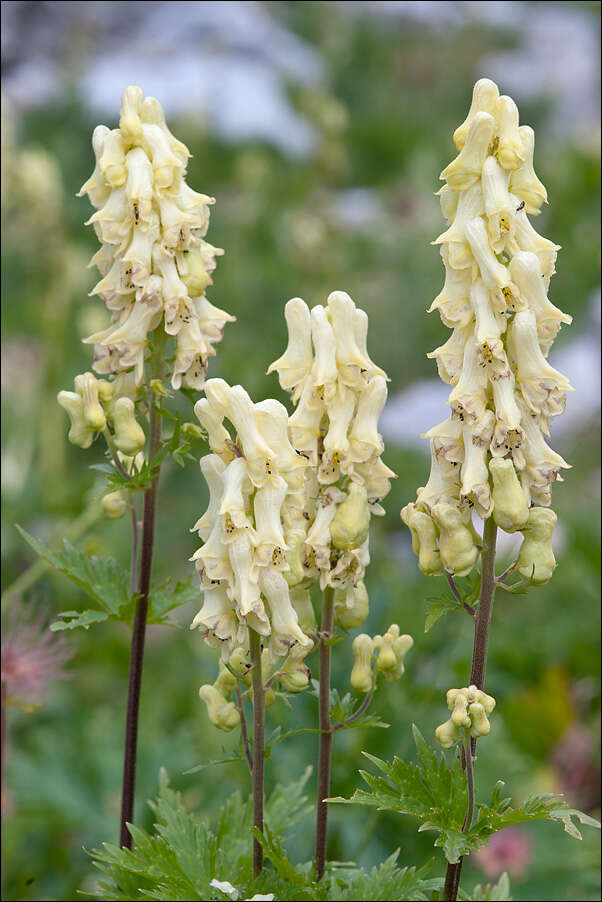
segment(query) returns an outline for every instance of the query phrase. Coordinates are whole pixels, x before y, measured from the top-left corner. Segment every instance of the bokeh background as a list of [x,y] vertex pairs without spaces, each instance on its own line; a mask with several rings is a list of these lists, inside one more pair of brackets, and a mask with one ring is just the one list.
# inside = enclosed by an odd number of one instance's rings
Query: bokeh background
[[[98,519],[100,445],[85,453],[66,442],[66,419],[54,397],[90,366],[89,349],[79,342],[104,320],[98,301],[87,296],[96,278],[85,266],[96,247],[88,202],[74,196],[93,168],[90,134],[98,122],[116,126],[122,89],[134,83],[162,101],[171,130],[193,151],[188,180],[192,188],[216,196],[208,239],[223,249],[209,298],[235,316],[209,372],[243,384],[255,400],[283,394],[266,367],[286,346],[283,305],[293,295],[322,304],[332,289],[345,289],[370,315],[369,353],[390,374],[390,401],[384,413],[385,461],[400,475],[386,501],[387,515],[373,527],[368,632],[382,631],[393,620],[416,638],[403,681],[381,690],[372,708],[393,726],[388,730],[351,731],[336,738],[332,793],[348,796],[358,784],[362,747],[379,756],[412,756],[411,722],[429,736],[444,716],[444,690],[467,679],[472,641],[470,623],[460,616],[445,618],[424,634],[425,598],[441,591],[440,583],[420,575],[398,513],[428,474],[427,444],[418,435],[445,416],[446,391],[425,353],[444,341],[447,330],[426,310],[443,281],[439,251],[429,244],[443,228],[436,192],[440,170],[455,154],[450,135],[466,114],[474,80],[487,74],[517,100],[523,121],[537,131],[536,166],[551,198],[536,227],[562,246],[551,288],[551,300],[575,318],[558,337],[550,358],[578,387],[553,430],[553,444],[574,466],[555,489],[558,570],[549,585],[522,596],[499,594],[494,617],[486,688],[499,699],[492,735],[479,754],[476,779],[483,797],[499,777],[518,801],[531,791],[564,791],[572,803],[594,814],[599,806],[599,497],[600,233],[599,4],[572,2],[230,2],[6,2],[2,3],[3,99],[3,335],[2,365],[4,609],[34,602],[48,617],[86,602],[67,580],[40,567],[14,527],[15,522],[52,545],[66,535],[91,554],[114,554],[126,563],[130,524]],[[68,634],[70,679],[48,682],[44,706],[30,713],[8,709],[3,894],[6,899],[73,899],[96,882],[85,850],[117,838],[129,637],[124,625],[108,624]],[[236,740],[212,729],[196,693],[200,683],[214,680],[216,658],[187,627],[193,609],[176,613],[182,627],[149,629],[141,713],[137,817],[149,827],[159,765],[164,765],[191,808],[211,813],[233,789],[249,790],[244,766],[229,765],[186,777],[182,772],[235,746]],[[515,899],[598,900],[599,838],[589,829],[578,844],[550,823],[505,831],[464,869],[467,886],[509,870]],[[437,855],[434,875],[444,872],[440,855],[409,819],[332,807],[330,857],[372,865],[400,846],[403,865]],[[186,577],[197,541],[188,531],[206,505],[201,473],[192,463],[184,470],[167,465],[161,478],[156,576]],[[298,777],[315,757],[314,738],[298,737],[278,746],[268,764],[268,785]],[[306,693],[289,712],[281,703],[268,711],[269,726],[312,724],[318,702]],[[293,861],[310,858],[314,825],[310,819],[288,850]],[[345,690],[352,664],[349,643],[335,649],[335,682]]]

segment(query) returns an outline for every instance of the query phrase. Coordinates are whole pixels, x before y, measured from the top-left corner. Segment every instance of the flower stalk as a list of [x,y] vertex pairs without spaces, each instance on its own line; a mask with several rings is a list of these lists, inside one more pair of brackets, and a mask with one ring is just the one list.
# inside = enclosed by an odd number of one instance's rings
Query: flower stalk
[[326,800],[330,794],[330,785],[333,733],[330,717],[330,690],[331,646],[329,641],[333,636],[334,614],[334,588],[326,587],[323,594],[319,652],[320,664],[319,697],[319,726],[318,777],[315,864],[317,881],[324,876],[326,857],[328,806]]
[[[252,784],[253,806],[253,825],[259,832],[263,833],[264,785],[265,718],[265,695],[262,668],[262,661],[261,636],[249,626],[249,643],[252,668],[251,673],[252,678],[254,729],[253,738]],[[263,865],[263,848],[258,839],[254,836],[253,845],[253,876],[257,877],[261,872]]]
[[[133,823],[139,711],[146,627],[154,545],[157,499],[160,465],[151,473],[151,481],[144,492],[138,595],[132,633],[128,686],[120,830],[120,846],[131,849],[132,838],[127,825]],[[161,415],[152,401],[149,406],[149,462],[161,447]],[[155,332],[156,341],[150,364],[150,378],[161,378],[163,371],[163,362],[165,339],[161,329]],[[132,536],[133,550],[137,546],[137,527]]]

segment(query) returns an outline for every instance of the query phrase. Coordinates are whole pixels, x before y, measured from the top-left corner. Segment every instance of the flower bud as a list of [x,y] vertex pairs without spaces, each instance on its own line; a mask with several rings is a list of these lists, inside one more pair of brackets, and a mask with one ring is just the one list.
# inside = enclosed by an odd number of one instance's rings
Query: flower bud
[[314,633],[317,627],[315,614],[310,595],[309,589],[298,588],[290,592],[290,600],[297,614],[300,629],[307,635]]
[[484,112],[493,115],[495,111],[496,103],[499,96],[499,91],[497,86],[491,79],[483,78],[476,82],[474,86],[471,106],[468,114],[465,120],[455,131],[453,135],[453,140],[459,152],[461,151],[466,141],[470,126],[476,114],[480,112]]
[[503,95],[497,99],[495,110],[495,135],[498,140],[496,154],[500,165],[507,170],[517,170],[525,158],[525,151],[519,130],[519,113],[515,103],[509,96]]
[[228,670],[220,660],[219,672],[218,676],[213,685],[216,690],[227,700],[230,694],[230,693],[236,689],[237,683],[236,677]]
[[439,726],[435,731],[435,736],[437,740],[443,748],[447,749],[451,748],[454,744],[462,739],[462,734],[451,718],[449,720]]
[[447,181],[450,187],[456,191],[464,191],[471,187],[481,175],[481,171],[493,136],[494,122],[493,116],[484,112],[477,112],[473,118],[470,124],[464,145],[458,156],[442,171],[440,178]]
[[108,519],[118,519],[122,517],[126,511],[128,506],[124,491],[120,490],[106,494],[102,499],[101,504],[103,515]]
[[330,526],[330,535],[334,546],[342,550],[347,550],[359,547],[366,539],[368,535],[370,522],[370,511],[368,503],[367,492],[365,486],[350,482],[346,499],[338,506],[335,516]]
[[437,546],[437,529],[430,515],[422,511],[418,511],[412,502],[403,508],[401,512],[401,518],[411,531],[412,539],[412,549],[419,559],[419,568],[427,575],[434,575],[441,572],[442,566],[439,550]]
[[456,742],[462,740],[462,731],[467,730],[471,736],[476,738],[488,735],[490,731],[490,726],[487,716],[491,714],[496,704],[495,699],[478,689],[475,685],[458,689],[451,689],[447,692],[446,699],[448,707],[452,712],[450,719],[438,727],[435,733],[437,739],[444,748],[449,748]]
[[99,384],[92,373],[88,372],[75,377],[75,384],[76,392],[82,397],[83,403],[83,414],[85,422],[96,431],[102,431],[106,425],[106,419],[105,414],[99,400]]
[[218,690],[213,685],[205,684],[199,688],[199,696],[205,702],[210,721],[219,729],[229,733],[234,728],[240,723],[240,714],[233,702],[228,702]]
[[454,505],[444,502],[440,502],[431,508],[431,515],[439,530],[439,546],[441,561],[445,570],[459,577],[467,575],[472,569],[478,557],[478,553],[473,532],[465,515]]
[[343,629],[348,630],[360,627],[367,617],[369,612],[369,597],[364,582],[360,581],[357,585],[345,590],[335,589],[335,622]]
[[135,404],[130,398],[122,397],[113,403],[112,420],[114,431],[115,444],[118,449],[129,456],[134,456],[143,448],[146,441],[145,433],[135,418]]
[[311,674],[309,668],[304,662],[304,658],[308,650],[300,646],[295,646],[291,651],[279,669],[280,674],[279,679],[282,686],[286,691],[297,693],[302,691],[308,687]]
[[485,710],[482,704],[475,702],[470,705],[468,709],[468,713],[470,717],[471,724],[470,735],[475,738],[489,735],[490,729],[490,724],[487,718]]
[[371,663],[374,645],[371,637],[366,634],[360,634],[354,639],[352,647],[354,656],[354,665],[351,674],[350,680],[352,688],[357,691],[365,693],[369,692],[373,684]]
[[404,672],[404,657],[414,644],[412,637],[406,634],[400,635],[398,624],[392,624],[384,635],[374,637],[374,647],[379,650],[375,669],[384,674],[386,681],[391,682],[400,679]]
[[557,518],[553,510],[542,507],[534,507],[529,512],[528,524],[521,530],[524,537],[518,557],[518,571],[523,579],[532,581],[536,585],[543,585],[548,582],[552,575],[556,566],[556,562],[552,548],[552,537]]
[[506,532],[511,533],[520,529],[527,523],[529,512],[527,497],[520,483],[512,460],[495,457],[489,462],[489,469],[493,482],[492,496],[494,505],[493,516],[495,523]]
[[71,426],[68,436],[70,442],[86,450],[92,443],[95,431],[86,421],[84,417],[84,403],[82,397],[78,394],[74,392],[60,391],[57,397],[58,402],[67,412],[71,421]]

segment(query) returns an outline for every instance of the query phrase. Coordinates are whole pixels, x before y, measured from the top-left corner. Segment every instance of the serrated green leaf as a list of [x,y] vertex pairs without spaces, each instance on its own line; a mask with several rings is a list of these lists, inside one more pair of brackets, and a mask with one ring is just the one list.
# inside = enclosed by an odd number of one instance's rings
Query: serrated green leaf
[[198,584],[194,584],[193,579],[189,577],[186,581],[178,581],[172,588],[170,579],[157,586],[151,586],[148,615],[147,621],[152,624],[169,622],[166,616],[169,612],[177,607],[192,601],[199,601],[200,591]]
[[64,619],[55,622],[50,625],[49,630],[54,631],[69,630],[80,627],[88,630],[91,624],[105,621],[110,617],[106,612],[89,609],[81,612],[75,611],[67,611],[61,612],[58,616]]
[[465,896],[469,900],[473,900],[473,902],[502,902],[512,902],[512,898],[510,894],[510,883],[508,875],[505,871],[500,877],[497,884],[493,885],[488,884],[484,885],[477,885],[469,896]]
[[[105,616],[96,618],[96,622],[105,619],[126,620],[131,619],[133,606],[129,593],[129,573],[125,570],[112,558],[88,557],[65,539],[63,541],[64,551],[53,552],[46,545],[29,534],[17,525],[19,532],[37,554],[86,592],[96,603]],[[72,627],[67,624],[55,626],[55,630],[80,626],[89,626],[93,621],[93,613],[89,611],[78,615]],[[64,616],[71,618],[75,612],[65,612]],[[85,622],[80,621],[87,614]]]

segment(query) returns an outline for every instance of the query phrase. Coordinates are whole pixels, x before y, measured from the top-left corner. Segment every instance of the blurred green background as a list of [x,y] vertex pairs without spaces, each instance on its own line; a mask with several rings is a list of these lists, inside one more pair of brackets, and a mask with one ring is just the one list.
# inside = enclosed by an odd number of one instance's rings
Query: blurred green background
[[[336,288],[345,289],[370,316],[369,353],[390,374],[394,409],[384,460],[400,475],[386,501],[387,516],[374,524],[368,583],[372,608],[366,631],[381,632],[393,621],[416,638],[403,681],[380,689],[372,709],[393,726],[388,730],[352,731],[336,737],[332,794],[348,796],[359,783],[362,748],[381,757],[412,756],[411,722],[428,735],[445,716],[444,691],[467,680],[472,643],[470,623],[459,616],[445,618],[424,634],[425,598],[441,591],[441,584],[420,574],[398,514],[428,474],[427,456],[416,440],[421,395],[403,393],[416,382],[437,376],[425,353],[444,341],[447,330],[426,309],[443,282],[439,252],[429,244],[444,228],[435,192],[440,171],[455,154],[450,135],[466,114],[475,78],[490,74],[518,102],[522,121],[536,129],[536,168],[551,198],[536,228],[562,246],[551,288],[552,301],[575,317],[554,348],[578,364],[580,400],[554,446],[574,465],[553,494],[559,521],[558,568],[551,583],[524,596],[499,595],[494,615],[486,689],[499,700],[491,738],[480,751],[477,767],[477,799],[500,777],[517,800],[534,791],[565,791],[573,804],[594,814],[599,807],[600,757],[599,556],[599,341],[599,236],[598,3],[273,3],[263,4],[5,3],[3,147],[3,573],[7,593],[34,560],[14,524],[53,544],[69,534],[89,553],[115,555],[128,564],[129,522],[104,522],[87,515],[103,490],[89,464],[102,461],[100,442],[86,453],[66,443],[66,419],[54,397],[90,366],[90,349],[79,341],[105,321],[99,300],[86,297],[96,278],[85,266],[96,247],[87,200],[74,197],[93,167],[90,133],[99,121],[116,126],[121,89],[136,82],[163,102],[171,129],[192,151],[188,184],[217,198],[207,238],[224,249],[208,297],[235,316],[209,372],[243,384],[255,400],[284,394],[266,368],[287,343],[282,305],[297,294],[313,306]],[[117,840],[129,635],[124,625],[105,625],[67,635],[73,654],[68,681],[52,683],[45,706],[31,715],[8,709],[3,889],[4,899],[71,899],[96,883],[85,849]],[[242,766],[225,766],[186,777],[182,772],[237,743],[210,727],[197,687],[215,678],[216,656],[187,628],[193,609],[176,612],[182,628],[149,628],[140,723],[136,817],[149,826],[159,766],[163,764],[191,807],[209,812],[236,787],[248,790],[248,775]],[[579,845],[549,823],[501,834],[496,845],[464,868],[467,887],[509,870],[515,899],[598,900],[599,848],[594,830]],[[435,875],[444,873],[440,854],[410,820],[347,808],[331,808],[329,857],[372,865],[400,847],[400,864],[413,864],[436,855]],[[184,471],[167,464],[161,478],[155,578],[188,576],[197,539],[187,531],[207,506],[201,472],[191,463]],[[85,600],[65,578],[45,571],[17,597],[17,604],[31,598],[53,618],[57,611],[85,606]],[[278,746],[268,764],[267,785],[296,778],[315,757],[314,737],[297,737]],[[268,727],[314,724],[318,701],[305,693],[289,712],[279,703],[268,711]],[[216,72],[202,116],[187,97],[186,61],[191,59],[189,94],[196,96],[203,71]],[[351,667],[350,642],[335,648],[334,683],[345,690]],[[311,819],[289,849],[291,860],[308,859],[313,851]],[[165,9],[189,38],[161,35]]]

